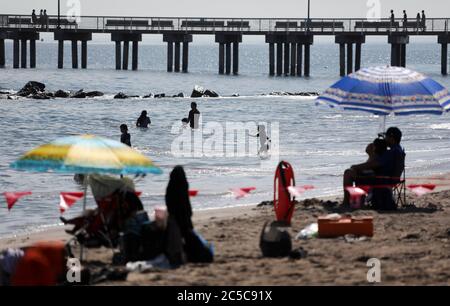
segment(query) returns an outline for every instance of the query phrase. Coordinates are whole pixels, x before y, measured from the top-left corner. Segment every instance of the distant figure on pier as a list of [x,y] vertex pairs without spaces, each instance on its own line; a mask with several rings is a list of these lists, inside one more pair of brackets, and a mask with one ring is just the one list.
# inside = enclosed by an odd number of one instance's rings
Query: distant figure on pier
[[39,22],[41,26],[41,28],[44,28],[44,18],[43,11],[41,8],[39,18]]
[[404,31],[407,31],[407,25],[408,19],[407,15],[406,10],[403,10],[403,23]]
[[422,30],[425,31],[426,29],[426,17],[425,12],[426,11],[422,10],[422,17],[421,21],[422,25]]
[[129,133],[128,132],[128,128],[126,124],[121,124],[120,126],[120,130],[122,134],[121,135],[121,143],[125,144],[131,147],[131,137]]
[[152,124],[150,119],[147,115],[147,111],[143,110],[141,113],[140,117],[138,118],[136,123],[136,127],[144,128],[148,128],[148,125]]
[[37,16],[35,10],[35,9],[33,9],[32,12],[31,16],[32,20],[33,27],[34,26],[38,24],[38,22]]
[[47,31],[49,27],[49,17],[48,17],[46,9],[45,8],[43,15],[44,19],[43,24],[43,26]]
[[189,123],[191,128],[194,129],[198,129],[199,125],[199,123],[200,113],[197,108],[197,104],[194,102],[192,102],[191,105],[191,111],[189,112],[188,119],[188,123]]
[[421,27],[422,29],[421,17],[420,13],[417,13],[416,20],[416,29],[418,32]]
[[394,10],[389,11],[391,12],[390,19],[391,26],[392,28],[395,23],[395,17]]

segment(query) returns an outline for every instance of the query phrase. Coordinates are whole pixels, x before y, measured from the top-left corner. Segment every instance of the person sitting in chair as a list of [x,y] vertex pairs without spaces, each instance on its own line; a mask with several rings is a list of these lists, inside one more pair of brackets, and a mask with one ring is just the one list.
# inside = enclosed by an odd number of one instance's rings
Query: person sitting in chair
[[[348,205],[349,203],[350,196],[348,192],[345,188],[350,187],[354,184],[357,186],[393,186],[399,183],[401,179],[400,178],[404,170],[405,153],[404,152],[400,145],[402,134],[400,130],[396,127],[391,127],[383,134],[385,143],[389,149],[382,152],[382,144],[378,143],[379,148],[377,150],[381,154],[370,159],[365,163],[359,165],[355,165],[345,171],[343,183],[344,187],[344,198],[343,205]],[[372,173],[368,177],[367,173]],[[375,148],[375,142],[380,142],[376,140],[374,143]]]

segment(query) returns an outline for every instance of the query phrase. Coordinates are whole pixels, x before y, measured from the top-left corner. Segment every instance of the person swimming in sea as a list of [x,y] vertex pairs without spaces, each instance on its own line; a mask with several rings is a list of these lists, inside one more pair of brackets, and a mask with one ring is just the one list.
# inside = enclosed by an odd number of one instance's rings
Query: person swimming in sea
[[258,151],[258,155],[262,155],[263,153],[267,154],[269,149],[269,144],[271,141],[269,137],[268,137],[266,133],[266,129],[264,125],[258,125],[258,133],[255,135],[251,135],[249,136],[258,137],[260,142],[260,147]]
[[121,140],[120,138],[121,143],[125,144],[131,147],[131,137],[129,133],[128,132],[128,128],[126,124],[121,124],[120,126],[120,130],[122,134],[121,135]]
[[138,118],[136,123],[136,127],[144,128],[148,128],[148,127],[151,123],[151,121],[149,117],[147,115],[147,111],[145,110],[144,109],[141,113],[140,117]]
[[192,102],[191,105],[191,109],[190,111],[187,119],[188,119],[187,123],[189,123],[191,128],[193,129],[197,129],[199,128],[199,124],[200,112],[197,108],[197,104],[194,102]]

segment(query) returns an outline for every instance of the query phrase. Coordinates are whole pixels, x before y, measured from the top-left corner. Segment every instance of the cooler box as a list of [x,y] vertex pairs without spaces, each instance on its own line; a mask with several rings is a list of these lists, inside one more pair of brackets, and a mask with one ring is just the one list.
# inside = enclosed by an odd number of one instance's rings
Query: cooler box
[[318,217],[318,236],[321,238],[331,238],[343,236],[350,234],[357,236],[364,236],[373,237],[373,217],[367,216],[369,217],[343,217],[339,219],[334,219],[326,217]]

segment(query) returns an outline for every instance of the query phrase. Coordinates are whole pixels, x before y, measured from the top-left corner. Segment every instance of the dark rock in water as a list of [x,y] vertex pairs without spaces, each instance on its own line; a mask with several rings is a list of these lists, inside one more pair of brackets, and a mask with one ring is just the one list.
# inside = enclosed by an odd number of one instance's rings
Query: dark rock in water
[[215,92],[211,90],[206,89],[203,95],[203,96],[210,97],[219,97],[219,95]]
[[206,90],[203,88],[199,86],[195,86],[191,94],[191,98],[210,97],[219,97],[219,94],[211,90],[207,89]]
[[45,90],[45,84],[38,82],[33,81],[29,81],[17,94],[19,96],[26,97],[30,95],[34,95]]
[[59,90],[54,93],[54,97],[59,98],[68,98],[70,95],[70,93],[66,91],[60,90]]
[[204,90],[203,88],[199,86],[195,86],[191,94],[191,98],[198,98],[203,97]]
[[153,96],[153,93],[149,93],[148,95],[143,96],[144,99],[151,98],[153,98],[154,94]]
[[166,97],[165,93],[161,93],[160,94],[156,94],[155,93],[154,98],[162,98]]
[[99,91],[93,91],[86,93],[86,96],[89,97],[99,97],[104,95],[104,93]]
[[37,93],[31,96],[32,99],[43,100],[50,99],[50,98],[47,94],[43,93]]
[[176,95],[171,96],[174,98],[180,97],[181,98],[185,97],[184,96],[184,94],[183,93],[179,93]]
[[69,97],[71,98],[86,98],[86,94],[83,90],[83,89],[80,90],[74,93]]
[[241,95],[237,94],[233,94],[232,97],[239,97]]
[[128,99],[126,98],[130,97],[125,94],[121,92],[120,92],[114,96],[114,99]]

